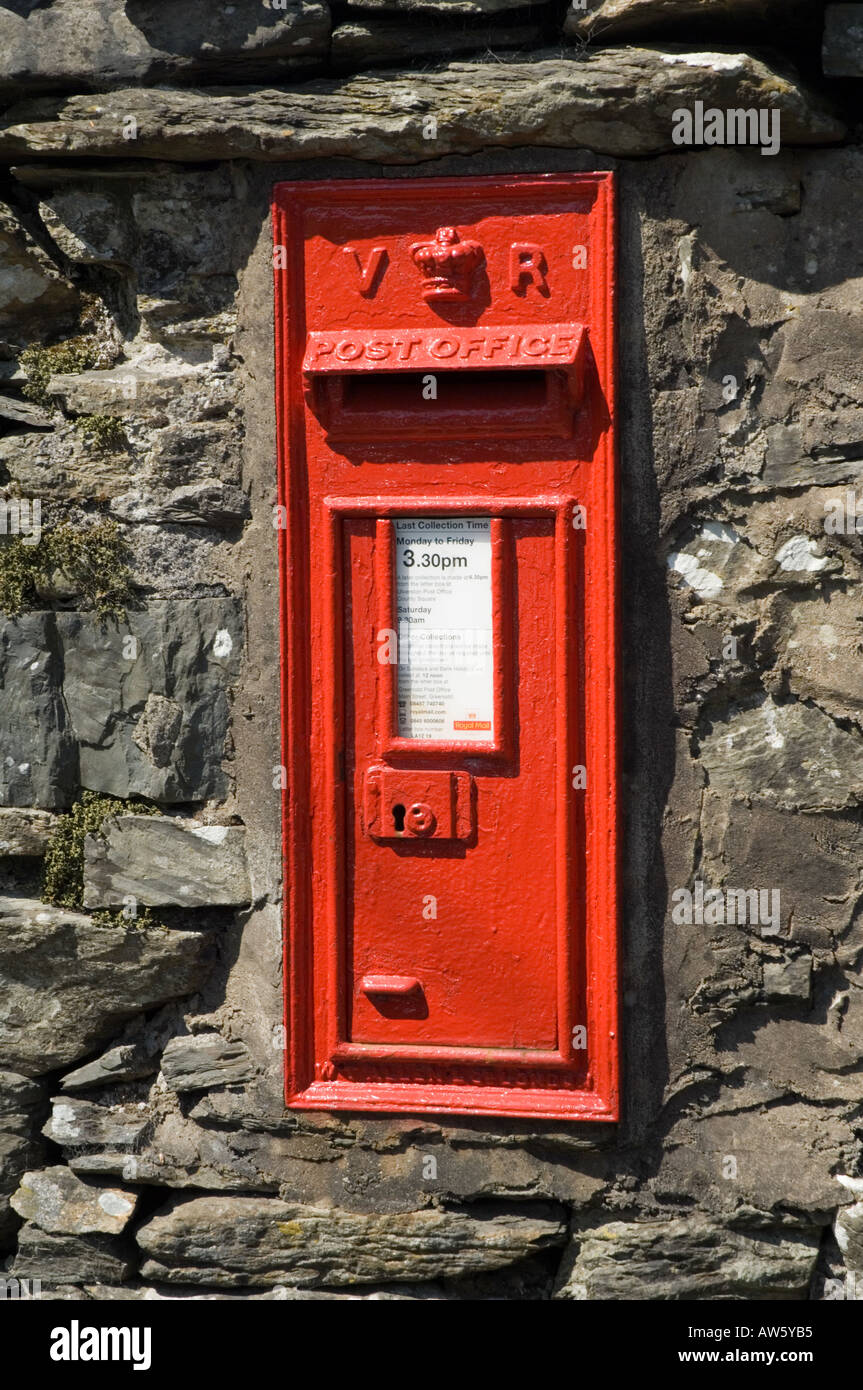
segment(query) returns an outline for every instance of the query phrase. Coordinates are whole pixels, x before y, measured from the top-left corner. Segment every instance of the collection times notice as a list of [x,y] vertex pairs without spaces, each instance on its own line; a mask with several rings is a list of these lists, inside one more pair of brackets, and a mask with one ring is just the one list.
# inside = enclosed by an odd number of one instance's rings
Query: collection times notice
[[398,736],[412,739],[486,743],[494,741],[491,543],[490,519],[471,517],[433,517],[396,520],[396,591],[398,634]]

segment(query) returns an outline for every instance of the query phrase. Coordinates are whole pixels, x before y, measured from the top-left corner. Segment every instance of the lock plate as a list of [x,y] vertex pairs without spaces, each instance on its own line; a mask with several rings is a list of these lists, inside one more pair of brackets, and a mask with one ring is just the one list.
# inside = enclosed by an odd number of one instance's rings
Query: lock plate
[[364,794],[364,822],[366,835],[375,840],[407,843],[428,840],[469,840],[473,829],[471,779],[467,772],[402,770],[376,764],[366,771]]

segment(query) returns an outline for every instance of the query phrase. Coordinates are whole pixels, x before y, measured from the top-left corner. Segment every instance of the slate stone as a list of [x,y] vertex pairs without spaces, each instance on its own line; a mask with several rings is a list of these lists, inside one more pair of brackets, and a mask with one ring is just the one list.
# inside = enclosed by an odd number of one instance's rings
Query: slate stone
[[196,992],[206,980],[208,943],[205,933],[148,928],[133,924],[118,926],[96,925],[88,915],[49,906],[35,899],[0,897],[0,1054],[8,1067],[32,1076],[68,1067],[106,1041],[123,1021],[158,1004]]
[[212,10],[178,7],[153,0],[54,0],[50,5],[24,9],[4,7],[0,14],[0,98],[23,90],[62,89],[94,90],[131,81],[176,81],[213,73],[244,82],[258,74],[307,65],[312,58],[325,52],[329,29],[328,5],[292,0],[283,8],[257,6],[252,23],[246,5],[220,6]]
[[14,1128],[16,1123],[31,1109],[39,1105],[44,1097],[43,1087],[32,1078],[9,1071],[0,1071],[0,1125],[4,1128]]
[[834,1230],[836,1239],[845,1261],[847,1268],[857,1274],[863,1274],[863,1178],[838,1175],[838,1180],[854,1199],[849,1204],[841,1206],[835,1219]]
[[802,702],[777,703],[769,696],[751,707],[732,709],[726,719],[716,721],[700,742],[700,755],[712,788],[761,801],[780,809],[815,811],[843,809],[863,802],[863,747],[857,737],[839,726],[819,708]]
[[146,1257],[141,1271],[143,1279],[220,1286],[264,1285],[342,1286],[376,1282],[426,1280],[445,1276],[452,1278],[506,1267],[539,1251],[555,1247],[565,1239],[565,1226],[557,1209],[539,1204],[477,1207],[458,1211],[426,1210],[382,1216],[353,1214],[338,1210],[294,1205],[274,1199],[249,1197],[202,1197],[174,1200],[138,1229],[137,1240]]
[[202,598],[191,601],[152,601],[145,609],[128,611],[126,622],[103,624],[92,614],[66,612],[56,614],[66,664],[63,691],[72,729],[79,742],[81,785],[126,799],[135,794],[168,803],[200,800],[224,795],[228,785],[222,766],[229,718],[228,686],[237,673],[243,638],[242,606],[237,599]]
[[43,1131],[45,1136],[61,1146],[107,1145],[134,1148],[142,1142],[151,1124],[151,1117],[145,1104],[102,1105],[71,1096],[63,1096],[53,1099],[51,1116]]
[[137,1194],[118,1188],[101,1187],[84,1181],[65,1166],[55,1166],[34,1172],[25,1172],[18,1189],[11,1198],[11,1204],[18,1214],[44,1231],[72,1235],[99,1233],[120,1234],[134,1215],[138,1200]]
[[808,1002],[811,994],[812,980],[812,960],[810,955],[803,955],[788,959],[765,960],[763,967],[763,986],[765,997],[768,1001],[774,1002],[797,1001]]
[[40,857],[44,855],[47,845],[56,826],[57,818],[49,812],[32,808],[4,808],[0,809],[0,856]]
[[98,835],[88,835],[85,840],[84,905],[90,908],[122,904],[128,895],[149,906],[171,905],[191,907],[247,905],[251,892],[245,854],[245,831],[244,827],[205,825],[193,820],[143,815],[121,815],[105,820]]
[[28,1167],[41,1161],[44,1146],[38,1133],[38,1128],[45,1101],[45,1092],[39,1084],[21,1074],[0,1070],[0,1252],[10,1248],[20,1222],[10,1203],[11,1196],[18,1186],[22,1174]]
[[150,1050],[140,1044],[125,1044],[111,1048],[96,1059],[68,1073],[62,1078],[61,1086],[64,1091],[88,1090],[96,1087],[139,1079],[155,1074],[158,1069],[156,1058]]
[[62,659],[53,613],[27,611],[16,618],[0,618],[0,805],[43,808],[64,807],[72,800],[77,777],[77,760],[75,739],[61,691]]
[[112,191],[83,188],[58,190],[40,205],[40,215],[53,241],[70,261],[85,265],[127,266],[132,262],[135,246],[135,231],[127,203]]
[[[694,55],[636,48],[592,50],[575,62],[543,50],[507,64],[452,62],[434,71],[364,73],[337,81],[320,79],[293,88],[203,89],[179,90],[140,88],[109,93],[96,106],[85,97],[42,98],[9,108],[0,124],[0,158],[15,160],[34,155],[90,158],[129,157],[122,122],[131,113],[138,119],[137,157],[196,162],[209,159],[295,160],[337,156],[395,164],[503,146],[533,145],[588,149],[606,155],[644,155],[677,149],[672,140],[673,111],[698,101],[725,109],[758,103],[781,112],[782,139],[786,145],[835,142],[843,138],[844,126],[822,103],[793,80],[745,53]],[[424,131],[424,118],[431,115],[438,122],[433,142]]]
[[168,1043],[161,1057],[161,1071],[169,1088],[179,1093],[209,1089],[220,1086],[245,1083],[254,1079],[255,1067],[248,1050],[242,1042],[228,1041],[220,1035],[203,1033],[172,1038]]
[[55,422],[52,414],[30,402],[0,395],[0,416],[34,428],[52,428]]
[[17,1253],[14,1259],[11,1272],[15,1278],[39,1278],[43,1285],[87,1283],[121,1284],[134,1273],[134,1250],[125,1242],[106,1234],[70,1235],[45,1231],[28,1221],[19,1232]]
[[216,479],[207,479],[174,489],[155,510],[155,514],[171,521],[218,526],[235,526],[248,518],[250,514],[249,499],[241,489]]
[[780,1228],[749,1231],[735,1230],[695,1215],[666,1221],[612,1222],[574,1233],[572,1246],[564,1258],[554,1298],[568,1300],[739,1300],[805,1300],[818,1256],[820,1233],[817,1229],[789,1230]]

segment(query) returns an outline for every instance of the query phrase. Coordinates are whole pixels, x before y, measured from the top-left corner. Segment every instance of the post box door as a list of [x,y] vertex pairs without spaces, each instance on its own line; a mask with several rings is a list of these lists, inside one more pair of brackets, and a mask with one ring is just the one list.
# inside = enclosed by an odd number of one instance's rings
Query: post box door
[[[555,515],[484,517],[461,513],[349,523],[345,532],[349,622],[346,670],[351,672],[346,728],[350,751],[346,787],[352,831],[347,877],[351,916],[350,1038],[353,1042],[554,1051],[559,1043],[558,918],[571,904],[561,901],[557,857],[568,850],[558,831],[569,823],[565,749],[557,739],[553,690],[567,656],[555,630]],[[380,662],[379,613],[386,600],[385,566],[391,566],[396,640],[396,662]],[[379,686],[395,683],[397,700],[379,698]],[[505,697],[495,702],[495,666],[499,668]],[[517,673],[517,690],[506,689]]]
[[286,1102],[291,1108],[517,1115],[609,1120],[617,1115],[616,630],[612,175],[598,174],[284,184],[274,199],[284,768]]

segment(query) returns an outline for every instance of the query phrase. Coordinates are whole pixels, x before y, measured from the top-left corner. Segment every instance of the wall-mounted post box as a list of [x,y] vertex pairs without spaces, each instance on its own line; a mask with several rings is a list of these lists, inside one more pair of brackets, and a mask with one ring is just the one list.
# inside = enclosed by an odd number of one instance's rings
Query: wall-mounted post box
[[615,615],[614,291],[613,178],[607,173],[511,177],[281,184],[274,201],[280,486],[285,802],[287,1104],[293,1108],[484,1114],[608,1121],[617,1117]]

